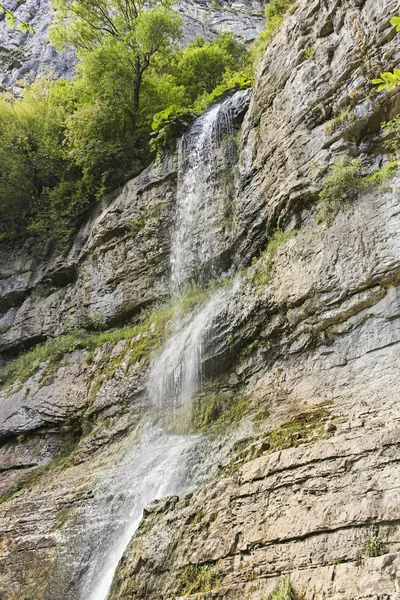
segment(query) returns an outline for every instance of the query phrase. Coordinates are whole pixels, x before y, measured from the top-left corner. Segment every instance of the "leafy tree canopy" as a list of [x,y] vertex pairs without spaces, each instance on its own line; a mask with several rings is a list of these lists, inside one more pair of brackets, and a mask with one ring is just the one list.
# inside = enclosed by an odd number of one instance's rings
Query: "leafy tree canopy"
[[[65,244],[87,208],[105,192],[122,184],[149,163],[156,150],[173,139],[193,117],[194,111],[200,110],[230,87],[234,89],[251,83],[249,52],[230,34],[222,34],[212,43],[198,37],[184,49],[179,46],[182,33],[181,17],[170,8],[169,0],[143,2],[134,0],[53,0],[57,18],[51,29],[51,42],[60,50],[68,46],[75,48],[78,59],[75,78],[71,81],[42,77],[24,89],[20,99],[4,94],[0,97],[0,237],[30,233]],[[153,116],[164,112],[152,134],[158,136],[158,143],[150,146]]]

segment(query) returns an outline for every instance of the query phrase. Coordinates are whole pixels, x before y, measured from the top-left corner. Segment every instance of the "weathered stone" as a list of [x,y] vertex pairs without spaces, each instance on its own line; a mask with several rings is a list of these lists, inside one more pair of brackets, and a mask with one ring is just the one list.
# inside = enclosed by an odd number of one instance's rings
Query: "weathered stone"
[[[243,269],[226,300],[213,316],[203,354],[203,388],[198,399],[206,401],[208,392],[239,394],[249,402],[242,414],[221,432],[206,436],[191,456],[192,493],[151,503],[118,568],[110,599],[214,598],[263,600],[271,595],[283,575],[289,575],[296,598],[395,600],[399,597],[399,374],[400,176],[360,194],[350,207],[345,204],[329,222],[316,223],[318,197],[328,168],[338,157],[362,155],[370,172],[388,161],[379,124],[400,112],[398,91],[369,96],[371,77],[398,62],[398,41],[387,21],[398,10],[394,0],[358,2],[303,0],[272,42],[259,65],[254,93],[244,123],[238,168],[222,149],[215,153],[219,170],[226,167],[234,188],[232,223],[219,236],[218,263]],[[122,342],[96,349],[92,357],[80,350],[66,358],[42,385],[46,366],[19,389],[1,391],[0,408],[4,493],[12,492],[0,508],[2,539],[0,551],[6,574],[0,592],[8,600],[27,590],[32,600],[76,600],[79,581],[92,558],[89,550],[79,550],[88,512],[91,536],[99,535],[98,476],[106,472],[118,475],[119,462],[140,418],[148,410],[146,363],[129,365],[129,348]],[[109,323],[118,323],[169,292],[165,275],[169,267],[169,234],[176,190],[176,156],[166,156],[93,213],[66,256],[30,255],[30,248],[15,248],[9,260],[1,261],[3,350],[14,350],[77,324],[88,325],[97,308]],[[263,253],[275,228],[299,231]],[[126,222],[144,214],[150,217],[136,238],[129,235]],[[333,128],[331,122],[348,106],[355,117]],[[216,186],[216,213],[223,205],[224,191]],[[160,256],[159,270],[149,266],[148,259]],[[315,49],[314,55],[306,60],[305,49]],[[34,585],[39,570],[43,579]]]

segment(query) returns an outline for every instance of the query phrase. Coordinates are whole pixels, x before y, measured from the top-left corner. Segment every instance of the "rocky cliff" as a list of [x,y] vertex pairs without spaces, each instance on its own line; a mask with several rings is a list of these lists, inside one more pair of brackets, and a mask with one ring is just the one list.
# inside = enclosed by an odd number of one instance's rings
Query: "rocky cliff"
[[[166,156],[96,208],[65,255],[29,244],[1,249],[1,346],[5,360],[33,346],[13,373],[8,362],[0,395],[1,477],[1,598],[90,599],[84,583],[99,555],[106,554],[109,540],[133,519],[126,508],[150,472],[161,482],[165,470],[160,455],[173,464],[179,460],[170,448],[184,445],[189,469],[179,497],[163,486],[155,496],[167,497],[149,504],[116,572],[108,599],[213,598],[267,599],[287,575],[296,599],[396,599],[400,597],[399,394],[396,390],[399,368],[400,178],[392,165],[395,157],[390,134],[380,126],[400,113],[400,91],[375,93],[369,81],[378,73],[399,64],[399,39],[388,21],[398,8],[396,1],[302,0],[272,41],[259,65],[251,100],[243,93],[226,102],[213,135],[212,168],[206,177],[213,234],[213,259],[200,251],[202,277],[193,276],[203,287],[171,301],[170,257],[177,219],[183,162],[205,122],[195,123],[177,152]],[[148,379],[163,372],[150,357],[168,371],[168,337],[177,335],[177,305],[186,350],[194,333],[207,320],[201,351],[201,378],[189,417],[171,402],[156,417],[167,438],[146,421],[154,412]],[[145,458],[157,437],[160,472]],[[203,222],[198,221],[192,240],[204,239]],[[361,172],[345,168],[361,157]],[[327,170],[336,164],[336,178]]]

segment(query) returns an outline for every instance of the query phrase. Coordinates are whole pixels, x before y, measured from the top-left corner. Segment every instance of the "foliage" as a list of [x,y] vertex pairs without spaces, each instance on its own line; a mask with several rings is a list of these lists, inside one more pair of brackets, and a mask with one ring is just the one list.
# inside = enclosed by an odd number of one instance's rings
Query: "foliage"
[[390,121],[382,123],[382,128],[385,134],[389,139],[386,140],[384,144],[386,149],[394,152],[398,150],[400,146],[400,114]]
[[185,88],[189,102],[194,103],[201,95],[210,94],[220,84],[234,72],[248,69],[250,64],[248,52],[245,45],[237,42],[231,33],[221,33],[213,42],[207,43],[200,35],[179,54],[176,66],[176,78]]
[[293,12],[297,6],[297,0],[271,0],[266,6],[265,10],[266,24],[265,28],[257,38],[253,47],[252,52],[255,62],[258,62],[258,60],[265,50],[286,18],[288,16],[293,13]]
[[342,159],[336,161],[330,168],[326,177],[320,194],[321,208],[318,218],[319,221],[328,220],[337,213],[341,206],[348,205],[351,201],[355,200],[362,190],[366,191],[378,185],[382,184],[389,179],[394,176],[398,168],[398,162],[393,162],[383,167],[379,168],[369,175],[363,175],[363,164],[361,159],[355,159],[348,161]]
[[[181,35],[181,18],[164,2],[141,3],[134,0],[90,1],[84,0],[54,0],[53,5],[57,10],[55,23],[51,29],[51,38],[57,47],[73,46],[79,55],[75,80],[53,80],[46,76],[25,87],[19,99],[3,93],[0,97],[0,134],[2,141],[0,149],[0,239],[31,233],[45,239],[54,239],[64,246],[85,215],[85,211],[105,192],[117,187],[138,173],[150,162],[153,152],[171,144],[200,110],[228,89],[236,89],[250,83],[242,73],[249,67],[249,54],[245,46],[237,42],[232,34],[221,34],[211,43],[199,37],[183,50],[177,45]],[[153,139],[150,147],[150,128],[153,128]]]
[[30,23],[20,20],[14,12],[7,8],[0,2],[0,15],[4,13],[5,19],[12,30],[18,23],[18,29],[23,33],[29,33],[34,34],[34,29]]
[[173,143],[184,131],[187,127],[195,118],[195,114],[192,110],[185,108],[181,108],[175,104],[170,106],[165,110],[155,114],[153,118],[152,129],[153,131],[150,146],[152,151],[158,152],[165,147],[172,148]]
[[31,233],[42,233],[46,237],[55,237],[62,240],[69,234],[71,223],[85,209],[91,198],[89,183],[83,179],[81,171],[74,161],[70,161],[66,147],[62,144],[65,133],[67,116],[72,109],[75,101],[70,82],[62,81],[55,83],[44,77],[28,88],[21,99],[11,100],[4,96],[0,97],[0,160],[2,167],[0,174],[0,234],[16,233],[27,229]]
[[[381,73],[380,77],[373,80],[372,83],[378,86],[377,90],[378,92],[384,90],[389,91],[393,89],[400,84],[400,69],[394,69],[394,72],[385,72]],[[396,16],[391,19],[390,23],[396,27],[396,31],[400,32],[400,16]]]
[[384,552],[384,547],[382,542],[379,537],[379,531],[376,525],[372,525],[369,530],[368,535],[365,540],[363,546],[363,550],[362,554],[367,557],[376,557],[381,556]]
[[270,596],[269,600],[293,600],[293,595],[291,586],[289,578],[285,576],[282,580],[278,589]]
[[201,112],[209,106],[218,101],[220,101],[226,96],[236,91],[247,89],[253,85],[254,80],[252,71],[248,68],[245,68],[239,71],[232,71],[227,69],[223,75],[221,83],[209,94],[204,94],[198,98],[194,104],[194,107],[197,113]]
[[393,72],[385,72],[381,73],[380,77],[371,81],[376,85],[378,85],[377,92],[384,90],[390,91],[400,84],[400,69],[395,68]]

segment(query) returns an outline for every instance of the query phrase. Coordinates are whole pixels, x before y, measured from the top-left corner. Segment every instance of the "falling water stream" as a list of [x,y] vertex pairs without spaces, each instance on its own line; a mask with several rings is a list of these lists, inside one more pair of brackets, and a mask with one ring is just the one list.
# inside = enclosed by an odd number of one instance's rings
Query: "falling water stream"
[[[188,457],[199,437],[167,434],[162,428],[148,421],[121,461],[108,475],[104,474],[95,498],[96,514],[100,514],[102,522],[95,548],[91,548],[90,564],[79,594],[80,600],[106,600],[118,564],[142,517],[143,509],[152,500],[184,491],[188,475]],[[231,123],[219,104],[202,116],[180,142],[176,217],[172,237],[171,264],[171,281],[173,289],[180,291],[188,281],[193,281],[206,264],[212,265],[214,257],[213,193],[211,184],[213,173],[212,151],[219,138],[221,125],[228,131]],[[201,309],[182,322],[180,317],[176,316],[172,334],[159,355],[152,359],[148,384],[148,393],[155,410],[185,406],[190,410],[190,404],[201,379],[201,366],[203,350],[211,331],[213,317],[224,300],[224,290],[213,293]]]

